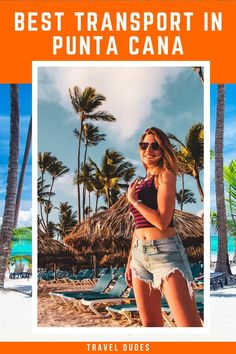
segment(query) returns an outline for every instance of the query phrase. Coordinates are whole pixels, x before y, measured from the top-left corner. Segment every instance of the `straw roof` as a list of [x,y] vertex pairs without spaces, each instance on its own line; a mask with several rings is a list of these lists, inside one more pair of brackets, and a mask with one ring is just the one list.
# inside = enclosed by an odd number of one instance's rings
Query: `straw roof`
[[51,264],[56,264],[59,266],[71,265],[76,265],[82,262],[84,260],[78,256],[78,252],[70,246],[63,245],[62,243],[51,238],[39,229],[38,234],[38,261],[39,267],[43,267],[47,266]]
[[[76,225],[69,235],[64,239],[66,244],[69,245],[78,250],[83,249],[89,249],[95,253],[103,251],[104,254],[108,251],[113,254],[119,252],[125,252],[128,254],[130,248],[132,235],[134,228],[133,219],[129,212],[129,204],[125,193],[109,210],[94,214],[94,215],[85,221]],[[190,260],[199,260],[203,258],[203,219],[195,215],[175,210],[174,215],[174,221],[177,231],[180,236],[185,247]]]

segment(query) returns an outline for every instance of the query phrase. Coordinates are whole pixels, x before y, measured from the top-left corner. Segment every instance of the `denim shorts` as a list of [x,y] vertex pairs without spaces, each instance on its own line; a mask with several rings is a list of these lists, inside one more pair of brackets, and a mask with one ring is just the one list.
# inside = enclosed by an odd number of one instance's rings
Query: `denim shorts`
[[179,236],[174,236],[159,240],[144,240],[137,238],[135,238],[132,249],[132,256],[131,260],[132,276],[136,277],[145,282],[150,284],[154,288],[156,288],[162,291],[163,280],[176,271],[180,272],[187,282],[190,295],[193,296],[193,293],[191,285],[193,278],[191,270],[186,253]]

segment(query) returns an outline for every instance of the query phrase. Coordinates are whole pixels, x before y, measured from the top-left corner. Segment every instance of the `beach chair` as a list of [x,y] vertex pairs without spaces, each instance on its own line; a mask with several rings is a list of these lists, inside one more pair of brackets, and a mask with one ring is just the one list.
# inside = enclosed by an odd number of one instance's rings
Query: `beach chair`
[[192,286],[194,291],[202,290],[204,287],[204,280],[203,267],[203,263],[201,262],[196,262],[198,263],[194,263],[190,264],[191,269],[193,277]]
[[138,315],[138,309],[135,301],[133,288],[131,288],[128,297],[127,296],[124,300],[125,302],[121,304],[115,305],[114,304],[106,307],[107,312],[112,316],[112,318],[116,320],[123,316],[127,319],[129,324],[133,324],[137,322],[137,319],[139,323],[141,321],[140,320],[139,316],[135,318],[135,315]]
[[112,276],[111,272],[103,275],[98,280],[94,287],[90,289],[81,291],[67,291],[49,292],[50,297],[57,303],[56,298],[60,300],[68,305],[68,303],[66,299],[73,297],[71,298],[76,298],[76,300],[81,299],[87,294],[99,294],[103,292],[108,288],[112,281]]
[[24,266],[22,263],[16,263],[15,266],[15,268],[12,274],[11,275],[11,279],[14,279],[22,277]]
[[9,273],[9,279],[14,279],[15,272],[16,268],[16,266],[17,265],[13,264],[10,266]]
[[125,268],[124,267],[120,267],[113,272],[113,277],[114,279],[118,279],[122,274],[123,276],[125,272]]
[[[130,299],[130,302],[116,305],[107,306],[106,309],[108,312],[113,318],[114,319],[118,319],[123,316],[128,322],[130,324],[135,324],[140,323],[139,313],[137,305],[134,298],[134,293],[132,288],[129,295],[126,299]],[[162,305],[161,303],[162,309],[161,308],[162,312],[163,319],[167,324],[169,327],[171,324],[171,327],[175,326],[170,314],[170,310],[165,298],[162,298]]]
[[227,279],[226,274],[225,272],[213,272],[215,273],[210,273],[210,288],[214,290],[217,290],[219,287],[219,285],[222,289],[227,283]]
[[111,273],[111,269],[109,268],[102,267],[104,268],[99,268],[97,276],[98,278],[102,276],[103,274],[107,273]]
[[118,319],[117,314],[121,317],[124,316],[127,320],[129,324],[134,324],[138,320],[139,323],[140,319],[139,317],[135,318],[135,315],[138,315],[138,309],[136,304],[135,302],[133,303],[129,303],[118,305],[107,306],[106,309],[111,316],[116,320]]
[[[169,307],[167,302],[165,298],[163,296],[161,304],[162,310],[162,316],[164,320],[169,327],[176,327],[176,325],[173,318]],[[199,314],[202,315],[204,311],[203,296],[203,290],[200,290],[195,293],[195,300]],[[203,325],[203,321],[201,319],[202,323]]]
[[54,272],[50,271],[46,272],[42,272],[39,274],[38,275],[38,284],[50,283],[54,278]]
[[203,275],[203,264],[202,262],[198,262],[196,263],[191,263],[190,266],[192,273],[194,279],[197,279]]
[[94,277],[94,271],[91,269],[85,269],[81,275],[79,275],[75,276],[73,280],[75,285],[93,285],[94,283],[94,281],[92,280]]
[[111,303],[115,302],[116,303],[124,301],[125,297],[123,296],[125,293],[128,287],[124,276],[120,276],[116,281],[116,282],[113,288],[109,292],[105,293],[98,294],[95,296],[91,294],[92,295],[87,295],[82,299],[79,302],[79,307],[82,311],[91,310],[92,312],[100,317],[106,317],[110,315],[107,312],[105,315],[98,311],[98,308],[102,306],[107,303]]

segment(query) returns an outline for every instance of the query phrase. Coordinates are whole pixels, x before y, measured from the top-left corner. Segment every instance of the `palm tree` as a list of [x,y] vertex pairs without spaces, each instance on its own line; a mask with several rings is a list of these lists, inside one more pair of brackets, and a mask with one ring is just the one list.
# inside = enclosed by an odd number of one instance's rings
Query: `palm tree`
[[106,136],[107,135],[99,132],[99,128],[91,123],[85,123],[83,126],[82,139],[84,143],[85,148],[84,157],[84,164],[86,163],[87,157],[87,153],[88,147],[95,146],[97,146],[99,142],[104,141]]
[[46,222],[45,222],[43,214],[43,205],[45,210],[48,203],[49,196],[50,198],[56,194],[52,192],[51,193],[49,192],[50,184],[45,185],[44,183],[45,182],[41,180],[41,177],[39,177],[38,180],[38,201],[40,209],[40,214],[39,223],[46,233],[47,229]]
[[60,203],[59,208],[57,208],[59,211],[59,222],[56,226],[57,228],[58,238],[59,236],[62,241],[64,237],[69,234],[72,229],[77,223],[77,217],[76,212],[73,212],[72,208],[73,207],[67,203],[69,202],[63,202],[65,203]]
[[83,184],[83,197],[82,201],[83,213],[83,221],[85,218],[85,209],[86,195],[86,191],[89,187],[91,191],[91,181],[93,169],[93,167],[91,164],[87,163],[83,164],[82,162],[81,166],[81,170],[79,174],[78,171],[75,171],[74,184],[78,185]]
[[91,207],[90,206],[86,206],[88,207],[85,207],[85,215],[86,219],[90,217],[90,215],[92,212],[93,211]]
[[54,184],[56,179],[63,176],[65,173],[69,172],[69,168],[68,168],[62,164],[63,163],[55,158],[55,161],[47,168],[47,172],[50,174],[51,178],[51,187],[50,187],[48,203],[49,208],[47,209],[46,218],[46,225],[48,225],[48,218],[51,208],[51,195]]
[[181,188],[180,191],[176,193],[176,198],[177,202],[181,207],[181,212],[183,209],[183,205],[188,204],[194,204],[196,203],[196,199],[194,197],[194,193],[187,189],[182,190]]
[[198,73],[200,79],[203,86],[204,86],[204,78],[203,74],[202,67],[194,67],[193,70]]
[[[97,110],[102,104],[106,99],[102,94],[97,93],[95,89],[91,87],[86,87],[83,92],[78,86],[74,86],[73,90],[69,89],[69,93],[72,104],[76,114],[78,114],[80,120],[79,139],[78,148],[77,167],[78,175],[80,172],[80,162],[81,144],[83,128],[84,124],[86,120],[92,120],[112,122],[116,120],[113,115],[105,111],[101,111]],[[78,218],[79,222],[81,221],[80,204],[80,187],[78,184],[77,188],[78,206],[77,205],[78,211]]]
[[[52,156],[50,152],[38,153],[38,165],[41,172],[41,177],[38,181],[38,197],[41,202],[40,204],[41,212],[41,220],[43,225],[46,233],[49,223],[49,214],[52,208],[51,198],[54,194],[52,191],[56,179],[62,176],[70,170],[60,161],[54,156]],[[44,181],[44,176],[47,171],[51,177],[51,184],[44,186],[45,179]],[[44,223],[42,209],[42,205],[44,205],[45,212],[46,216],[46,219]],[[44,199],[47,195],[48,199]]]
[[22,191],[27,162],[29,154],[31,144],[32,134],[32,115],[29,124],[27,138],[26,142],[25,149],[22,166],[21,169],[20,177],[17,192],[16,205],[14,223],[14,227],[16,228],[18,220],[20,206]]
[[226,200],[231,218],[236,228],[236,160],[232,160],[229,166],[224,166],[224,178],[227,183],[227,185],[228,197],[224,200]]
[[[106,135],[104,134],[100,134],[99,132],[99,128],[91,123],[85,123],[83,126],[82,136],[82,140],[84,143],[85,148],[84,153],[84,157],[83,166],[86,166],[87,156],[88,147],[93,146],[97,146],[99,142],[104,141]],[[86,184],[86,174],[84,174],[83,190],[82,195],[82,203],[83,221],[85,217],[84,209],[85,209],[86,189],[87,188]],[[74,131],[75,136],[79,139],[80,135],[80,133],[76,128]],[[81,169],[83,168],[81,165]]]
[[179,149],[175,148],[176,154],[181,164],[181,166],[185,174],[190,175],[195,178],[201,199],[203,202],[204,194],[201,185],[199,176],[201,171],[204,167],[204,159],[203,155],[204,149],[204,129],[202,123],[197,123],[192,126],[189,131],[185,139],[185,144],[181,141],[175,136],[172,134],[168,134],[169,138],[175,141],[179,144]]
[[44,175],[45,173],[56,160],[56,158],[50,154],[52,153],[50,152],[45,152],[43,153],[39,152],[38,155],[38,166],[41,172],[41,180],[43,183],[44,179]]
[[98,202],[100,197],[103,193],[103,184],[98,178],[100,174],[98,170],[95,170],[95,174],[92,177],[89,184],[89,190],[94,192],[95,194],[95,213],[97,213],[99,208],[98,207]]
[[[229,166],[224,166],[224,178],[227,183],[227,187],[228,197],[225,199],[227,204],[227,209],[229,212],[229,216],[231,219],[230,227],[228,227],[228,229],[235,238],[236,234],[236,160],[232,160]],[[233,259],[234,263],[236,263],[236,244],[235,246],[234,256]],[[227,227],[229,223],[227,221]]]
[[10,253],[11,244],[12,236],[12,230],[14,226],[14,220],[16,203],[17,185],[18,169],[19,147],[19,113],[18,90],[18,85],[14,84],[10,84],[10,146],[8,166],[8,172],[6,188],[5,206],[3,215],[3,219],[1,228],[0,233],[0,288],[4,288],[4,281],[8,258]]
[[215,180],[216,200],[218,228],[218,249],[216,267],[216,272],[226,272],[231,274],[228,255],[227,246],[227,233],[226,216],[226,212],[224,190],[223,160],[223,152],[224,130],[224,121],[225,99],[225,88],[224,84],[218,85],[217,102],[216,128],[215,137]]
[[94,167],[95,171],[95,178],[99,181],[102,186],[101,192],[104,194],[109,208],[113,205],[114,201],[114,193],[117,197],[121,189],[127,189],[127,182],[131,180],[135,173],[135,168],[130,162],[126,161],[122,154],[116,151],[107,149],[102,159],[101,166],[100,168],[95,162],[90,159],[90,164]]

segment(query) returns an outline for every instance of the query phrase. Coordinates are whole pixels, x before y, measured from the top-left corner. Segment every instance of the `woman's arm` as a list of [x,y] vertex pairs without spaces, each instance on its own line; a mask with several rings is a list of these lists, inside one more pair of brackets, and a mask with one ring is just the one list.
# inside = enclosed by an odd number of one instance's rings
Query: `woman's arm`
[[132,256],[132,250],[134,242],[135,236],[135,230],[132,237],[132,238],[130,250],[127,263],[130,263]]
[[131,260],[132,256],[132,249],[135,237],[135,231],[134,231],[132,239],[131,246],[128,258],[125,274],[125,278],[128,286],[131,287],[132,287],[132,271],[130,265]]
[[135,197],[135,190],[137,183],[136,183],[131,187],[129,187],[128,194],[128,200],[145,218],[147,220],[156,227],[161,230],[166,230],[172,218],[175,204],[176,190],[176,176],[170,171],[166,171],[162,173],[162,176],[159,181],[158,187],[157,200],[158,206],[158,210],[154,210],[148,207],[142,203],[138,203],[137,199]]

